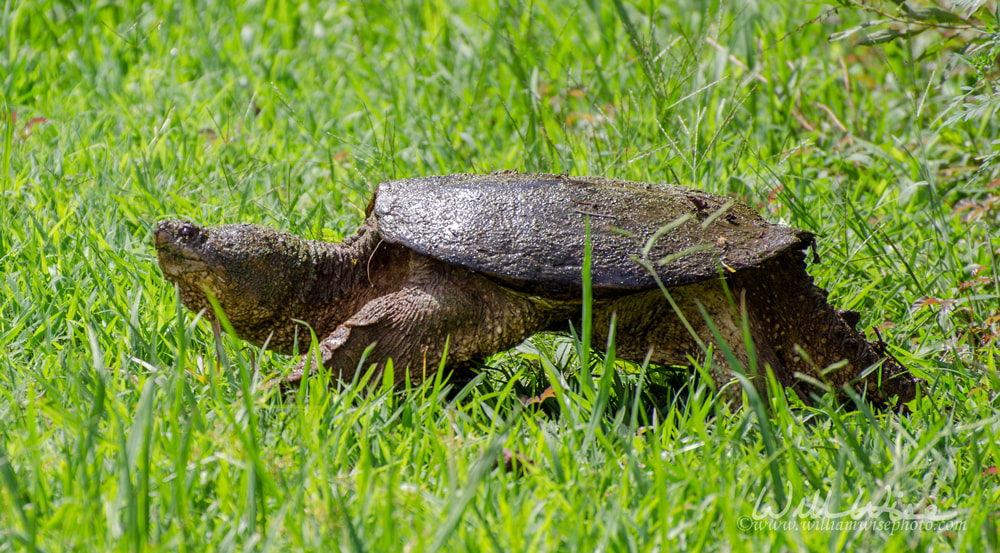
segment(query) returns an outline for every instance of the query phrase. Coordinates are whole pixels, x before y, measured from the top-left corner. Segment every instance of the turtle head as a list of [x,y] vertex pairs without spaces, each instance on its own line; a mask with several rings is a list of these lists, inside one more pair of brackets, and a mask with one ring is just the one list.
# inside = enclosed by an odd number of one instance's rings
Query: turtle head
[[205,292],[214,296],[240,337],[260,345],[274,333],[274,338],[283,340],[288,329],[294,329],[297,310],[302,302],[302,285],[315,268],[308,242],[290,234],[266,227],[249,224],[237,224],[212,227],[201,227],[186,221],[160,221],[154,230],[154,242],[160,266],[166,279],[178,285],[181,301],[195,313],[204,309],[214,319],[214,312]]

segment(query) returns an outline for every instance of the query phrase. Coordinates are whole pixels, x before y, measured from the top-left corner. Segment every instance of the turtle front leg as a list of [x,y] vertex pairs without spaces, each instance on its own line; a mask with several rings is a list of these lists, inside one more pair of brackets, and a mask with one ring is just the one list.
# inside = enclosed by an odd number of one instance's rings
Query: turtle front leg
[[[435,341],[433,329],[440,326],[440,320],[447,316],[430,295],[418,288],[405,288],[394,293],[377,298],[364,305],[361,310],[326,336],[319,337],[318,347],[320,360],[333,379],[350,382],[358,370],[365,370],[367,366],[358,366],[364,360],[368,366],[373,363],[384,369],[387,359],[392,359],[397,382],[402,382],[408,368],[411,372],[411,379],[419,382],[429,369],[435,371],[447,337]],[[304,378],[320,372],[310,351],[285,379],[283,386],[296,385]],[[365,351],[371,348],[366,359]]]
[[[400,387],[406,382],[416,385],[435,374],[447,347],[446,367],[460,369],[477,360],[514,346],[543,328],[549,320],[547,310],[531,301],[528,297],[509,290],[483,277],[456,267],[413,254],[409,278],[398,290],[378,297],[363,305],[361,309],[319,341],[320,360],[333,379],[350,382],[359,370],[364,371],[373,364],[383,371],[387,360],[392,359],[395,382]],[[306,366],[310,356],[306,355],[281,385],[286,388],[297,385],[303,378],[318,372],[318,365]]]

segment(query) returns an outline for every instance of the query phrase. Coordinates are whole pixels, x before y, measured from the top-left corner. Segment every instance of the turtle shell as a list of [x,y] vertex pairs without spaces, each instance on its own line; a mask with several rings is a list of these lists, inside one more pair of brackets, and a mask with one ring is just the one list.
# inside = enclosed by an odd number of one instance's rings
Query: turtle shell
[[752,267],[788,249],[805,249],[812,241],[812,233],[767,222],[751,208],[730,198],[676,185],[659,185],[600,178],[537,174],[498,173],[494,174],[465,174],[394,180],[379,184],[373,209],[382,238],[423,254],[500,280],[523,290],[551,295],[579,293],[588,224],[592,248],[591,279],[595,294],[655,288],[653,270],[665,286],[683,285]]

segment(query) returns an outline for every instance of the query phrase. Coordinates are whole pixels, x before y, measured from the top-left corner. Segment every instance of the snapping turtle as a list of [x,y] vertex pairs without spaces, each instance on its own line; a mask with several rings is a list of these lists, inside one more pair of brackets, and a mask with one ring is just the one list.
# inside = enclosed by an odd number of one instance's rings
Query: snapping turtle
[[[285,354],[308,343],[307,323],[318,336],[322,363],[335,377],[350,380],[369,345],[368,363],[394,362],[396,382],[419,381],[438,366],[447,341],[447,366],[462,372],[473,361],[510,348],[541,330],[565,330],[581,316],[581,278],[588,224],[592,250],[593,330],[596,336],[607,334],[613,313],[616,317],[616,353],[620,358],[666,365],[687,364],[714,344],[712,378],[720,388],[735,378],[717,342],[724,339],[744,370],[752,366],[742,326],[745,319],[757,367],[770,366],[779,384],[802,391],[822,382],[834,389],[850,384],[876,404],[914,399],[916,384],[905,368],[855,329],[857,313],[836,311],[805,270],[805,251],[813,242],[812,233],[767,222],[749,207],[729,198],[681,186],[647,184],[591,177],[502,173],[437,176],[380,183],[363,226],[340,244],[307,240],[270,228],[247,224],[203,228],[184,221],[160,221],[153,236],[164,277],[178,285],[181,300],[188,308],[213,315],[204,290],[211,291],[240,338]],[[316,370],[303,360],[286,380],[290,386]],[[767,392],[764,377],[749,375],[759,391]],[[738,398],[738,386],[730,386],[729,398]]]

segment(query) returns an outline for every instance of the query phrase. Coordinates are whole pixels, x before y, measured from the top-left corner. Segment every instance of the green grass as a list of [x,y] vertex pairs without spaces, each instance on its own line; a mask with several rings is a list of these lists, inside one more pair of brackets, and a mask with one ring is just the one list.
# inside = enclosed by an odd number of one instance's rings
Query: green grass
[[[237,5],[21,0],[0,9],[0,460],[0,551],[386,551],[933,550],[1000,549],[1000,427],[995,333],[1000,332],[997,245],[1000,125],[994,108],[962,109],[963,86],[989,96],[997,62],[962,63],[955,54],[962,41],[931,32],[869,48],[826,38],[874,17],[857,10],[785,3],[645,2],[495,2],[470,9],[450,0],[308,6],[274,0]],[[156,267],[150,227],[159,218],[182,217],[205,223],[257,221],[311,237],[338,239],[354,232],[374,185],[388,178],[500,169],[598,175],[690,185],[743,198],[770,218],[818,233],[820,262],[809,269],[838,307],[859,310],[864,328],[879,326],[893,354],[927,382],[910,415],[851,411],[826,401],[807,408],[778,397],[732,413],[693,375],[671,389],[660,376],[639,378],[598,356],[582,372],[571,341],[543,338],[488,361],[495,368],[461,390],[438,382],[395,394],[387,385],[354,383],[333,391],[313,380],[308,399],[283,407],[258,388],[263,377],[296,363],[224,337],[219,355],[209,326],[181,307]],[[894,528],[888,512],[860,513],[868,528],[810,528],[794,509],[815,499],[835,512],[874,506],[957,513],[950,528]],[[503,447],[530,461],[521,475],[494,466]],[[741,526],[756,512],[788,506],[768,529]],[[519,396],[550,387],[556,398],[525,406]]]

